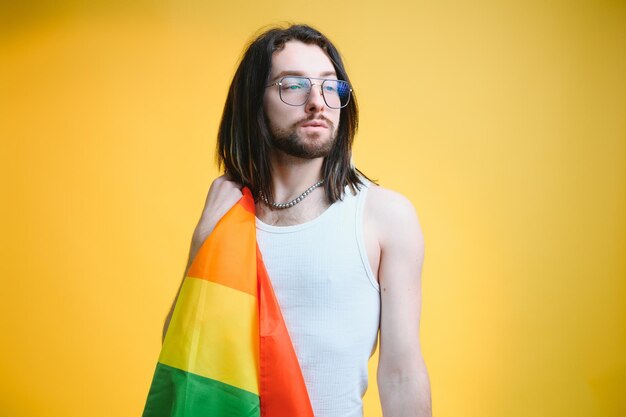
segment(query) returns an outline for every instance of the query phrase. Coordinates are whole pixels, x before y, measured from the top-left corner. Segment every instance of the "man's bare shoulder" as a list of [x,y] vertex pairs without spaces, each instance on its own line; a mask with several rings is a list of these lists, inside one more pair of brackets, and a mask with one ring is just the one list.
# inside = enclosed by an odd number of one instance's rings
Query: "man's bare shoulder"
[[380,210],[385,210],[414,211],[413,206],[409,199],[400,193],[373,183],[371,183],[369,187],[367,203],[373,208]]
[[366,202],[366,209],[370,209],[375,218],[385,223],[396,218],[400,221],[405,221],[415,217],[417,219],[417,214],[412,203],[407,197],[400,193],[392,190],[372,183],[369,188],[368,195]]
[[407,197],[398,192],[372,183],[369,187],[365,205],[365,212],[375,228],[381,244],[388,243],[392,243],[392,241],[422,239],[422,233],[417,213],[413,204]]

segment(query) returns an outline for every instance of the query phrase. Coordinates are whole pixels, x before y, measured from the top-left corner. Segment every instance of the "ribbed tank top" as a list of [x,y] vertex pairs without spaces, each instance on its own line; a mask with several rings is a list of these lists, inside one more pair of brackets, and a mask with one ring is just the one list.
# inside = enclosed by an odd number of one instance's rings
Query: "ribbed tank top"
[[355,196],[347,186],[343,200],[338,200],[313,220],[293,226],[271,226],[256,218],[257,241],[277,298],[301,368],[315,417],[363,417],[362,398],[368,386],[368,360],[375,351],[380,319],[380,297],[379,286],[371,269],[363,239],[363,209],[369,183],[365,184]]

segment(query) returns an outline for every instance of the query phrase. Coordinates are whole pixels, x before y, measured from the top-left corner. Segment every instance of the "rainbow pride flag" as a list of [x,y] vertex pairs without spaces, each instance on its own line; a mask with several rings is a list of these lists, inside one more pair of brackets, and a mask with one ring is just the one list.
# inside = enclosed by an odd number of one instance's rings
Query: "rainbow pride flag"
[[143,413],[143,417],[203,417],[207,416],[314,417],[298,361],[256,241],[254,202],[251,192],[245,187],[242,197],[219,222],[200,248],[192,263],[184,280],[161,351]]

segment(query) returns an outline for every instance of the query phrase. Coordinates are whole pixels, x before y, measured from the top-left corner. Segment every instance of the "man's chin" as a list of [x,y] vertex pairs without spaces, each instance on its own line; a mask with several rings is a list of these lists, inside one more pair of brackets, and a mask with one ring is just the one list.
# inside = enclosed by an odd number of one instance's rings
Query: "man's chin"
[[330,152],[329,148],[314,147],[306,146],[301,147],[291,147],[287,148],[283,147],[276,147],[275,149],[287,155],[303,159],[313,159],[322,158],[328,156]]
[[275,148],[290,156],[306,159],[314,159],[328,156],[335,142],[333,138],[325,137],[318,135],[304,135],[301,137],[295,134],[292,134],[286,137],[274,137],[272,141]]

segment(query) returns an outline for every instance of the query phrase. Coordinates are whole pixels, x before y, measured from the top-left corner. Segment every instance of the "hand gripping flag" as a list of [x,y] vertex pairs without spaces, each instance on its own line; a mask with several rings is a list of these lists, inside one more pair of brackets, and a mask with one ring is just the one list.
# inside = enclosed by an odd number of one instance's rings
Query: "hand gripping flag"
[[254,201],[249,189],[244,188],[242,198],[227,212],[204,242],[194,259],[184,280],[161,351],[143,413],[143,417],[314,417],[301,370],[256,241]]

